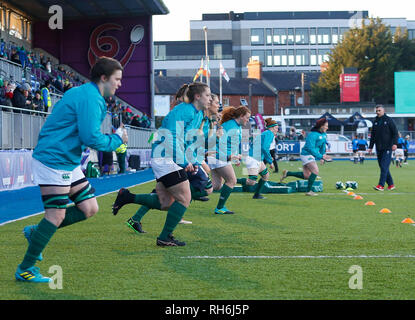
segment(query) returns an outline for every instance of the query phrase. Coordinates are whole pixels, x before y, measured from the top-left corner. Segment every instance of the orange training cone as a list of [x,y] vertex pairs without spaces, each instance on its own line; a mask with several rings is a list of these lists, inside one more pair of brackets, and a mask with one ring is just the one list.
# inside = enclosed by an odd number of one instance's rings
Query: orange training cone
[[355,193],[351,192],[348,192],[347,195],[351,196],[355,196]]
[[369,201],[365,203],[365,205],[369,206],[373,206],[376,204],[372,201]]
[[389,209],[385,208],[384,208],[380,210],[380,213],[391,213],[391,211]]
[[364,198],[362,196],[358,195],[357,194],[354,198],[354,200],[361,200]]
[[415,221],[410,218],[408,218],[404,219],[401,223],[409,223],[411,224],[415,223]]

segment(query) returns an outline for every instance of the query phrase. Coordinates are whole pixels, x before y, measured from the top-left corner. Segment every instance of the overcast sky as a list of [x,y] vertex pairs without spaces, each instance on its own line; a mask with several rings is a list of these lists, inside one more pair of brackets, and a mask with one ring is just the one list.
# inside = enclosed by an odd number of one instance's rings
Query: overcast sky
[[169,14],[160,16],[153,16],[153,41],[182,40],[190,40],[190,31],[189,20],[201,20],[203,13],[226,13],[231,11],[238,12],[291,11],[368,11],[370,17],[391,18],[405,18],[408,20],[415,20],[415,10],[412,10],[411,1],[405,0],[395,0],[391,1],[377,0],[317,0],[315,1],[305,0],[283,1],[277,0],[202,0],[163,0],[170,12]]

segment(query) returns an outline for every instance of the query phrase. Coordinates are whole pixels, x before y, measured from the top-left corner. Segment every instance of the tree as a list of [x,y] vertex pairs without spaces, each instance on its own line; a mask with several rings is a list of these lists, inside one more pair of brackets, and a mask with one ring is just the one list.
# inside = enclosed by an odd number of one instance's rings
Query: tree
[[415,42],[408,39],[408,32],[403,32],[398,28],[393,36],[389,27],[382,23],[381,18],[369,18],[368,24],[363,21],[360,28],[356,27],[351,29],[345,34],[343,40],[330,52],[327,70],[322,73],[318,82],[312,85],[311,99],[313,104],[317,104],[321,102],[331,102],[340,100],[340,94],[339,77],[342,72],[343,67],[356,67],[360,76],[360,96],[362,101],[372,101],[378,103],[394,103],[394,72],[401,70],[411,70],[415,69]]

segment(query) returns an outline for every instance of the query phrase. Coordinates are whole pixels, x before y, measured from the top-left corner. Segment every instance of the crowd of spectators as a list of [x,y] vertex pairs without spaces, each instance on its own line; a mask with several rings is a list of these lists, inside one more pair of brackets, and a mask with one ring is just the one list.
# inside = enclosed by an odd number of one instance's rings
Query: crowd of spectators
[[[87,80],[82,80],[77,74],[72,71],[66,70],[64,66],[60,65],[53,65],[52,61],[41,52],[37,53],[25,49],[23,46],[19,47],[15,45],[7,43],[2,39],[0,39],[0,57],[21,65],[24,70],[30,70],[33,82],[28,80],[20,84],[6,78],[0,78],[0,105],[8,106],[20,109],[28,109],[38,111],[48,112],[50,105],[48,105],[48,94],[53,93],[62,94],[73,87],[84,84]],[[145,113],[141,116],[134,114],[131,108],[122,104],[115,96],[107,98],[107,111],[112,114],[114,127],[118,128],[121,123],[132,126],[144,128],[150,128],[152,122]],[[47,90],[42,89],[47,88]]]
[[137,114],[134,114],[132,110],[129,106],[122,105],[121,101],[117,100],[115,96],[111,96],[106,99],[107,106],[107,110],[112,116],[112,120],[114,128],[118,128],[122,123],[126,125],[135,126],[133,127],[150,128],[151,126],[151,121],[148,116],[144,113],[141,117]]

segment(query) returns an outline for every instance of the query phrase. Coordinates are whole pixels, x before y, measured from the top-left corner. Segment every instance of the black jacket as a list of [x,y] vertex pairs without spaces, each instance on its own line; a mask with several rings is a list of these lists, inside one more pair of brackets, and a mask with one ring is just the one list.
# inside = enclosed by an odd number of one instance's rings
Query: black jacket
[[372,149],[375,144],[376,146],[376,150],[380,151],[383,150],[391,150],[392,146],[397,144],[398,136],[398,131],[394,122],[391,118],[385,114],[381,117],[376,117],[373,122],[373,126],[371,132],[371,137],[370,142],[369,149]]

